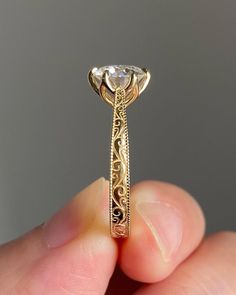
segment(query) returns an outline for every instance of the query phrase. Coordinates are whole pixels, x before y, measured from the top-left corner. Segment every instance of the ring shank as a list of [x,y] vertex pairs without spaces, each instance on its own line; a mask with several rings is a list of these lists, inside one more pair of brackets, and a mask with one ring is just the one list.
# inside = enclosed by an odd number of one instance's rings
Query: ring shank
[[129,155],[129,149],[128,130],[126,113],[125,94],[125,89],[117,89],[115,93],[113,109],[113,120],[112,129],[111,150],[110,185],[109,195],[110,201],[110,226],[111,236],[115,238],[124,238],[129,236],[130,232],[130,184]]

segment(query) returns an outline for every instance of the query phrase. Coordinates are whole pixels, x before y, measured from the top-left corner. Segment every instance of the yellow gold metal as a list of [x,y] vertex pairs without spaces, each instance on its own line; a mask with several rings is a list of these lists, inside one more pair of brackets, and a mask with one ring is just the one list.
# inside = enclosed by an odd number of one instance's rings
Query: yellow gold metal
[[150,79],[150,74],[146,69],[142,69],[144,73],[143,79],[138,79],[136,74],[133,71],[130,76],[129,84],[124,88],[119,87],[115,88],[112,84],[109,79],[108,71],[106,69],[103,73],[99,89],[93,79],[93,73],[98,69],[96,68],[89,71],[88,76],[89,81],[92,87],[103,99],[107,103],[113,107],[113,117],[111,143],[110,175],[109,199],[110,231],[112,237],[117,238],[127,238],[130,234],[130,179],[129,156],[129,148],[128,129],[126,111],[127,106],[134,102],[140,94],[146,87]]
[[99,93],[99,91],[95,84],[93,80],[93,73],[95,69],[96,69],[98,68],[95,68],[91,69],[88,73],[88,79],[90,84],[94,90],[96,92],[97,92],[98,95]]
[[125,89],[117,89],[115,92],[115,99],[113,109],[113,122],[112,129],[111,150],[111,154],[110,181],[110,226],[111,236],[116,238],[121,237],[128,237],[130,230],[130,208],[129,204],[130,188],[129,154],[128,128],[127,124],[126,111],[126,106],[124,102],[125,98]]

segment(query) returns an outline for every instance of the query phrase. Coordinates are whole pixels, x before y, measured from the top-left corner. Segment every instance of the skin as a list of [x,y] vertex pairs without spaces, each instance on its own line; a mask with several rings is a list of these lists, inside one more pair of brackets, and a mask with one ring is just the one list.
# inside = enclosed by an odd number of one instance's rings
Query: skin
[[217,233],[208,237],[204,237],[205,223],[202,211],[198,204],[188,192],[174,185],[157,181],[144,181],[133,186],[131,192],[131,235],[128,239],[114,240],[109,236],[108,203],[108,182],[104,178],[100,178],[84,189],[52,217],[48,221],[15,240],[0,246],[0,281],[1,295],[26,295],[30,294],[71,295],[79,294],[94,295],[106,294],[165,295],[230,295],[236,294],[236,234],[232,232],[225,232]]

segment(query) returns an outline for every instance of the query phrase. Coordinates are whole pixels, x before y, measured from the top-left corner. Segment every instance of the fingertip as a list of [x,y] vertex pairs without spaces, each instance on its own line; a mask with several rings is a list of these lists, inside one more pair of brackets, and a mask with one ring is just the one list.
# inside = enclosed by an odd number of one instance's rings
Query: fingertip
[[119,259],[122,270],[133,279],[145,282],[155,282],[166,278],[175,268],[180,263],[195,249],[200,242],[204,233],[205,224],[202,211],[196,201],[192,198],[188,192],[174,185],[168,183],[157,181],[144,181],[135,185],[131,191],[131,235],[122,245],[120,259]]

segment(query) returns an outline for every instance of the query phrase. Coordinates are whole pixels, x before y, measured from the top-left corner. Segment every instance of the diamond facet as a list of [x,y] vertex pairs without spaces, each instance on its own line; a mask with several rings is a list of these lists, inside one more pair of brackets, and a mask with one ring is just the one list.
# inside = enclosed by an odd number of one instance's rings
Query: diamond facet
[[132,71],[137,77],[137,81],[141,86],[145,84],[145,80],[148,79],[146,72],[140,68],[135,66],[125,65],[112,65],[108,66],[104,66],[99,68],[94,68],[92,71],[92,77],[93,81],[97,88],[98,90],[102,82],[102,78],[105,71],[107,71],[109,82],[111,86],[111,88],[115,89],[120,88],[124,89],[129,85],[131,78]]

